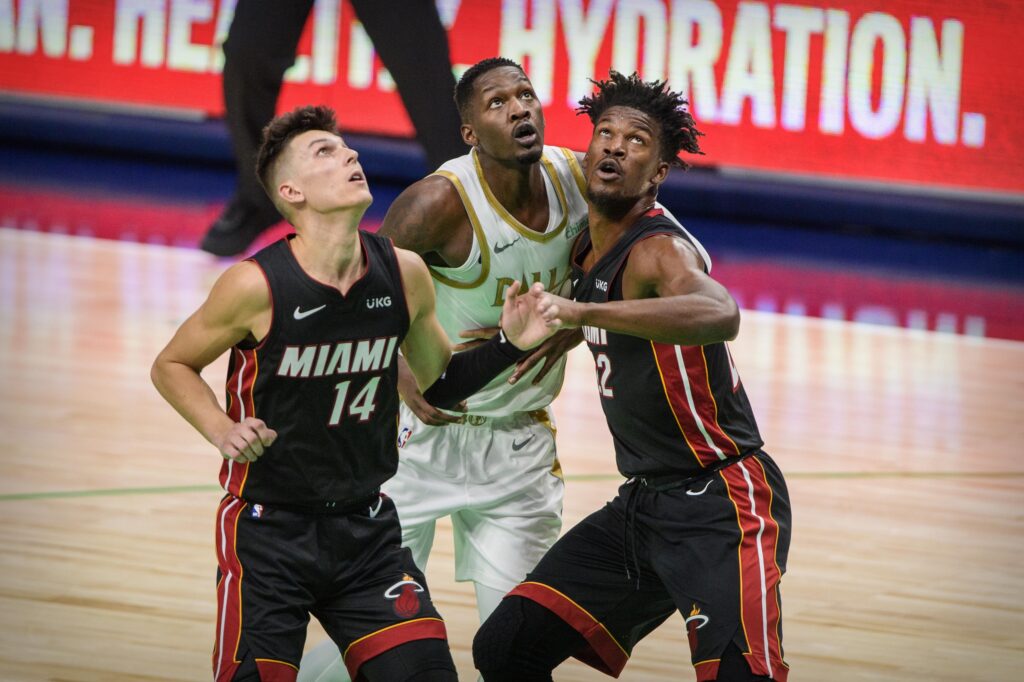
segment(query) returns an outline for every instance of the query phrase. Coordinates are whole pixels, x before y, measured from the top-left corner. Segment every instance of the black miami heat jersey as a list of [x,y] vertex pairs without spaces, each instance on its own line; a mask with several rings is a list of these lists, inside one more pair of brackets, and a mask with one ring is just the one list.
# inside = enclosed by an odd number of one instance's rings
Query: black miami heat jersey
[[255,253],[251,260],[261,268],[269,285],[272,303],[272,321],[268,335],[258,344],[240,343],[231,349],[226,388],[228,414],[237,421],[247,417],[260,418],[279,435],[273,444],[253,463],[224,462],[219,479],[227,492],[251,502],[322,508],[369,496],[397,470],[397,352],[410,324],[396,253],[389,239],[359,231],[366,267],[364,275],[345,294],[310,277],[296,261],[288,238]]
[[[614,442],[618,469],[625,476],[697,473],[725,459],[756,450],[763,444],[749,403],[725,342],[696,347],[667,344],[586,326],[583,333],[594,358],[601,401]],[[649,236],[668,233],[690,241],[688,235],[656,209],[643,216],[585,275],[580,265],[592,247],[589,230],[581,233],[573,262],[574,298],[582,302],[601,302],[623,300],[621,275],[633,246]]]

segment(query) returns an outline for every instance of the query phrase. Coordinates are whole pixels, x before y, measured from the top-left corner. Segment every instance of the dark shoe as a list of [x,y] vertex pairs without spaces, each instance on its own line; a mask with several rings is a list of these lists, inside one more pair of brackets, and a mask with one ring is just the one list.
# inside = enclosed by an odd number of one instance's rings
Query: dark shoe
[[233,256],[242,253],[264,231],[283,219],[272,206],[268,208],[245,205],[233,198],[220,216],[211,226],[200,243],[200,248],[209,253],[223,257]]

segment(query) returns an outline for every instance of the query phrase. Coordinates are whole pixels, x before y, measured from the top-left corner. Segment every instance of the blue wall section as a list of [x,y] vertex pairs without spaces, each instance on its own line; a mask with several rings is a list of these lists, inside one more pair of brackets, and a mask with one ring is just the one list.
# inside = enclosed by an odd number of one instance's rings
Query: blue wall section
[[[1024,251],[1024,201],[943,197],[932,194],[899,193],[781,179],[738,177],[699,167],[686,173],[673,171],[659,199],[686,220],[702,219],[788,226],[808,230],[886,236]],[[232,168],[230,144],[223,121],[196,121],[86,110],[17,101],[0,101],[0,137],[8,146],[5,157],[19,156],[17,170],[6,162],[4,175],[27,173],[32,165],[32,150],[42,147],[105,153],[107,157],[128,156],[133,164],[174,160],[195,166],[192,172],[179,180],[212,200],[231,191],[222,174]],[[425,158],[416,144],[407,140],[351,135],[347,139],[359,152],[369,178],[401,187],[426,174]],[[138,173],[117,179],[120,189],[156,190],[167,183],[167,177],[157,180]],[[87,182],[98,159],[82,156],[80,167],[72,163],[67,170]]]

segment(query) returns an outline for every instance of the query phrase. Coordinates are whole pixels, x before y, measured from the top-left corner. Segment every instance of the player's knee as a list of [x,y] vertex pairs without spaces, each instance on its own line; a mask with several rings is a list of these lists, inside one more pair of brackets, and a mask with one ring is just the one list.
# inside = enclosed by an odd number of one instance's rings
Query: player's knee
[[519,597],[506,597],[478,631],[473,642],[474,663],[486,682],[503,682],[507,681],[528,682],[550,681],[553,668],[564,658],[557,637],[550,638],[552,620],[561,625],[562,621],[545,609],[532,601]]
[[475,667],[483,674],[485,680],[501,680],[500,673],[511,668],[514,651],[513,644],[517,633],[523,622],[522,613],[519,603],[522,599],[508,598],[503,601],[490,615],[478,630],[474,638],[472,649]]
[[385,652],[371,659],[361,666],[357,680],[361,682],[457,682],[457,674],[446,639],[422,639],[404,643]]

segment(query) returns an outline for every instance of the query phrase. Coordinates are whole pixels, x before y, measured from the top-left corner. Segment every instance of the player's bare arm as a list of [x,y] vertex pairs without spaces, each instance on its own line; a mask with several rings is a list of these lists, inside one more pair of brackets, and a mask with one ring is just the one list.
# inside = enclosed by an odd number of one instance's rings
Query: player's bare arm
[[195,428],[227,458],[242,462],[255,461],[276,438],[276,433],[259,419],[248,418],[240,422],[233,421],[220,406],[212,389],[201,377],[201,371],[234,345],[246,339],[260,340],[269,332],[272,310],[266,281],[256,265],[248,261],[234,265],[217,280],[204,304],[184,322],[156,359],[151,370],[152,381],[163,397]]
[[398,247],[396,253],[402,274],[404,291],[409,311],[409,329],[401,346],[402,354],[421,392],[432,385],[443,372],[451,357],[451,346],[435,314],[435,294],[429,273],[423,260],[413,252]]
[[468,256],[473,236],[467,215],[457,191],[448,179],[438,175],[430,175],[416,182],[400,194],[391,205],[378,232],[382,236],[388,237],[400,248],[419,254],[427,264],[443,267],[456,267],[462,264]]
[[536,297],[539,311],[551,325],[561,328],[588,325],[664,343],[688,345],[704,345],[733,339],[738,332],[740,316],[738,307],[728,291],[704,272],[703,262],[692,246],[683,239],[672,235],[657,235],[644,240],[633,247],[623,273],[623,300],[597,304],[576,302],[545,294]]

